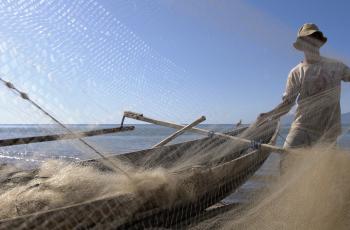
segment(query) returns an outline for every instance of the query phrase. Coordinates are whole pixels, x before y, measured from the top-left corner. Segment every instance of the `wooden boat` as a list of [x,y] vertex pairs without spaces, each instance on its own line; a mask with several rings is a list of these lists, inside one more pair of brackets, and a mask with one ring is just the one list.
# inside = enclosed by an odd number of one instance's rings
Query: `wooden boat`
[[[166,188],[159,188],[152,194],[129,194],[90,201],[56,209],[41,211],[34,213],[0,221],[0,229],[87,229],[91,228],[106,229],[141,229],[149,227],[170,227],[181,221],[191,218],[201,213],[208,207],[218,202],[230,194],[242,184],[262,165],[271,152],[255,146],[239,143],[234,143],[230,140],[214,136],[188,142],[128,153],[117,157],[131,165],[149,170],[160,167],[167,169],[172,173],[178,182],[180,189],[191,189],[192,198],[182,197],[183,193],[174,194],[176,198],[169,202],[164,196]],[[241,136],[247,139],[271,144],[275,144],[278,127],[278,122],[271,121],[259,127],[254,125],[246,129],[240,129],[228,134]],[[104,171],[111,170],[98,159],[81,162],[80,165],[92,166]]]

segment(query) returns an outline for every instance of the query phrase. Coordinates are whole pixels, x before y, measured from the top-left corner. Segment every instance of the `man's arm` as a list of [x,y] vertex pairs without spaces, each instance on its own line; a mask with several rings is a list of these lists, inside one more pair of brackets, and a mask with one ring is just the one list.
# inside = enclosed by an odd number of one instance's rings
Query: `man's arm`
[[296,97],[295,96],[294,100],[283,99],[283,101],[279,104],[272,110],[268,112],[260,114],[258,118],[258,120],[264,122],[265,120],[272,119],[278,119],[282,116],[288,113],[291,109],[294,106]]
[[342,80],[346,82],[350,82],[350,69],[347,65],[343,64],[342,65],[343,69],[342,74]]
[[268,112],[260,114],[258,118],[258,123],[261,123],[267,121],[265,120],[273,119],[277,119],[284,115],[288,113],[295,104],[296,98],[298,97],[300,90],[300,82],[299,78],[295,72],[291,72],[288,77],[285,93],[283,95],[282,102],[279,104],[272,110]]

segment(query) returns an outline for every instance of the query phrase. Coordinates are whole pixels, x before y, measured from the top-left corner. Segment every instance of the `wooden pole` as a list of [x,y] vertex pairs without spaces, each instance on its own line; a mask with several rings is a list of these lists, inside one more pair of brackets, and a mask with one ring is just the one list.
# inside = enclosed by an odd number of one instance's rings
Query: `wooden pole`
[[[184,127],[183,125],[180,125],[169,122],[156,120],[151,118],[145,117],[142,114],[129,111],[125,111],[124,114],[124,116],[129,118],[146,122],[158,125],[176,129],[180,129]],[[203,132],[199,129],[194,127],[192,128],[187,130],[187,131],[199,134],[203,134]]]
[[[183,125],[180,125],[168,122],[162,121],[157,120],[143,116],[143,114],[126,111],[125,113],[124,111],[124,116],[129,118],[155,124],[172,128],[180,129],[184,127]],[[187,130],[190,131],[204,135],[212,135],[221,137],[232,140],[241,142],[242,143],[251,144],[251,140],[246,139],[238,137],[232,136],[217,132],[212,132],[204,129],[196,128],[192,128]],[[278,153],[285,153],[286,151],[285,149],[274,146],[267,144],[261,144],[261,149],[271,151]]]
[[203,116],[198,119],[190,124],[189,124],[186,126],[185,126],[168,137],[163,140],[157,144],[153,146],[153,148],[162,146],[168,143],[177,137],[182,134],[187,130],[191,129],[193,127],[206,120],[205,116]]
[[124,127],[113,128],[101,129],[93,130],[82,132],[78,132],[65,134],[51,135],[37,136],[27,137],[8,139],[0,140],[0,147],[17,145],[42,142],[53,141],[61,140],[74,139],[92,136],[121,132],[134,130],[134,126],[126,126]]

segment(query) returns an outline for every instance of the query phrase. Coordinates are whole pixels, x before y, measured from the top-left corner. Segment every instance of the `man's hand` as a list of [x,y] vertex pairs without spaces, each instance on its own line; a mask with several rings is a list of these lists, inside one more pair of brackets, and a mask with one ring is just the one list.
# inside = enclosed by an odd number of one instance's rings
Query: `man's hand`
[[260,126],[261,125],[272,118],[272,115],[269,113],[261,113],[257,118],[257,119],[256,123]]

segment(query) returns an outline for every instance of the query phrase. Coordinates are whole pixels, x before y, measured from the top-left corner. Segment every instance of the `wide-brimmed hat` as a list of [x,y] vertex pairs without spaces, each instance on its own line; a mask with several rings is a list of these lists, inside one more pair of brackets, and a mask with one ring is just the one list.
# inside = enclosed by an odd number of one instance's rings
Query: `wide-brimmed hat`
[[[302,48],[302,43],[305,43],[305,40],[302,40],[307,37],[313,37],[314,39],[316,38],[319,42],[320,40],[319,47],[320,47],[326,43],[327,41],[327,36],[326,38],[320,30],[319,30],[318,26],[312,23],[306,23],[299,29],[296,42],[293,43],[293,45],[296,49],[301,50]],[[316,35],[318,36],[313,36]]]

